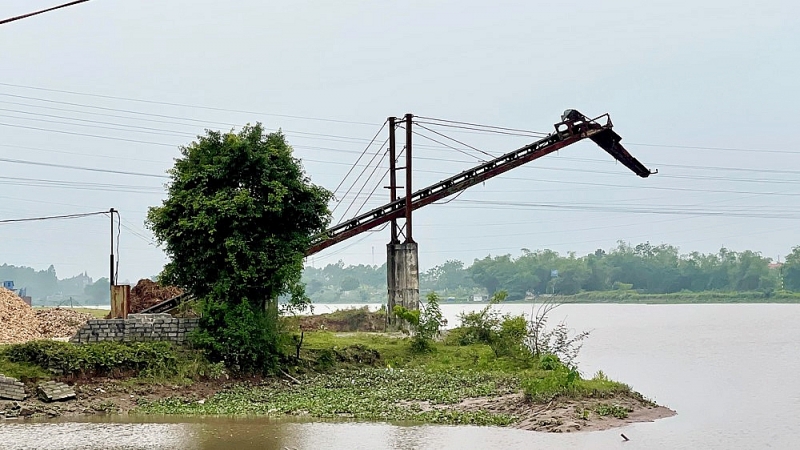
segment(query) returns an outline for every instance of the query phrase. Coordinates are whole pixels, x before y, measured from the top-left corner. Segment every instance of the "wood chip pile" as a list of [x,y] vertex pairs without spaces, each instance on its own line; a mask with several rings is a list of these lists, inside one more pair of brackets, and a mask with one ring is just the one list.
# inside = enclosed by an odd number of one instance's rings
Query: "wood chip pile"
[[172,286],[162,286],[149,279],[142,279],[131,289],[130,300],[130,313],[137,313],[152,306],[179,295],[183,293],[182,289]]
[[33,309],[29,306],[18,296],[13,292],[4,288],[0,288],[0,344],[19,343],[42,338],[39,328],[39,322]]
[[47,308],[35,310],[36,317],[39,321],[39,331],[43,338],[59,338],[72,337],[88,320],[95,319],[92,315],[68,309],[56,308]]
[[0,287],[0,344],[24,343],[31,340],[70,337],[89,320],[94,318],[91,315],[74,311],[69,309],[50,308],[35,310],[29,306],[18,296],[13,292]]

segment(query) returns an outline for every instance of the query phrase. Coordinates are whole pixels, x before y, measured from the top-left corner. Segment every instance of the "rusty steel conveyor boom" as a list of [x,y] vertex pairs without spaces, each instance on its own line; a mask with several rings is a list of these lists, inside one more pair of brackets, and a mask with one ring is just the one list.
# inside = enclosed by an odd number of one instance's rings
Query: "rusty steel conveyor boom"
[[[620,144],[621,138],[613,129],[613,125],[607,113],[591,120],[576,110],[567,110],[562,117],[562,121],[556,124],[554,132],[537,141],[415,192],[411,195],[411,208],[415,210],[457,193],[503,173],[587,138],[591,140],[640,177],[645,178],[658,171],[651,171],[635,158]],[[330,228],[314,239],[306,254],[311,255],[342,241],[401,217],[405,214],[406,201],[404,197],[367,212]]]

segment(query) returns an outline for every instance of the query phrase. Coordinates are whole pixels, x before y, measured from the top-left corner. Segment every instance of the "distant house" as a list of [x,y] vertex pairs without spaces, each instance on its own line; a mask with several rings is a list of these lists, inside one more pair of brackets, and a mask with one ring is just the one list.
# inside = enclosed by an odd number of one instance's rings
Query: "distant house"
[[783,263],[770,263],[768,266],[769,269],[780,269],[783,265]]

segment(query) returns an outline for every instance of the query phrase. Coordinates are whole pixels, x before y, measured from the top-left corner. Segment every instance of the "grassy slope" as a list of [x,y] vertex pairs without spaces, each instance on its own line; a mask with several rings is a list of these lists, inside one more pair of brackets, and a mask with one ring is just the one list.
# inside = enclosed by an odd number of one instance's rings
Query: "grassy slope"
[[[545,370],[532,358],[496,357],[488,346],[480,344],[461,346],[436,343],[434,353],[411,354],[408,339],[373,333],[348,333],[306,332],[301,358],[307,364],[296,367],[293,378],[299,381],[296,385],[283,378],[269,380],[256,385],[238,385],[200,403],[174,398],[141,405],[138,411],[142,413],[220,415],[309,415],[313,417],[345,417],[368,420],[409,420],[427,423],[492,425],[509,425],[518,419],[506,413],[487,410],[467,410],[452,406],[469,398],[494,397],[526,391],[533,400],[547,401],[558,396],[569,398],[609,398],[615,395],[634,395],[626,385],[608,380],[601,376],[586,380],[578,378],[568,387],[564,386],[565,370]],[[310,366],[319,367],[319,361],[331,356],[334,362],[324,374],[306,370]],[[360,353],[367,354],[373,350],[380,354],[380,360],[369,359],[369,364],[359,363]]]

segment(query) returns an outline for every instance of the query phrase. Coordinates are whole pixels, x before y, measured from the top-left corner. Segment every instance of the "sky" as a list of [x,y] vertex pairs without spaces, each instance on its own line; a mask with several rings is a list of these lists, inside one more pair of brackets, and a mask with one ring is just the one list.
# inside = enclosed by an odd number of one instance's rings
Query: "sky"
[[[449,203],[427,206],[414,214],[414,234],[423,271],[452,258],[470,263],[476,258],[545,248],[581,254],[615,247],[618,241],[676,244],[683,253],[751,249],[777,260],[800,243],[796,230],[800,212],[800,137],[796,132],[800,48],[799,3],[791,1],[612,1],[585,3],[502,1],[314,1],[96,0],[0,26],[0,220],[119,209],[123,227],[119,234],[119,281],[157,275],[167,260],[144,225],[147,209],[163,201],[165,176],[180,148],[206,129],[230,130],[255,121],[284,131],[313,182],[332,190],[341,184],[334,222],[386,201],[389,195],[379,182],[385,162],[370,179],[365,159],[344,179],[361,152],[382,154],[385,129],[371,148],[366,146],[388,117],[409,114],[544,132],[550,132],[564,110],[573,107],[592,117],[608,112],[628,151],[659,174],[641,180],[591,142],[581,142],[470,189]],[[0,262],[43,269],[53,264],[61,278],[85,272],[96,278],[107,276],[111,223],[106,215],[73,219],[0,224]],[[461,151],[421,138],[414,141],[414,187],[419,189],[477,164],[481,155],[467,146],[418,130]],[[355,237],[309,258],[308,264],[383,264],[389,235],[386,229]],[[440,127],[437,131],[495,156],[532,142],[531,138]],[[0,19],[63,3],[59,0],[5,0],[0,3]]]

